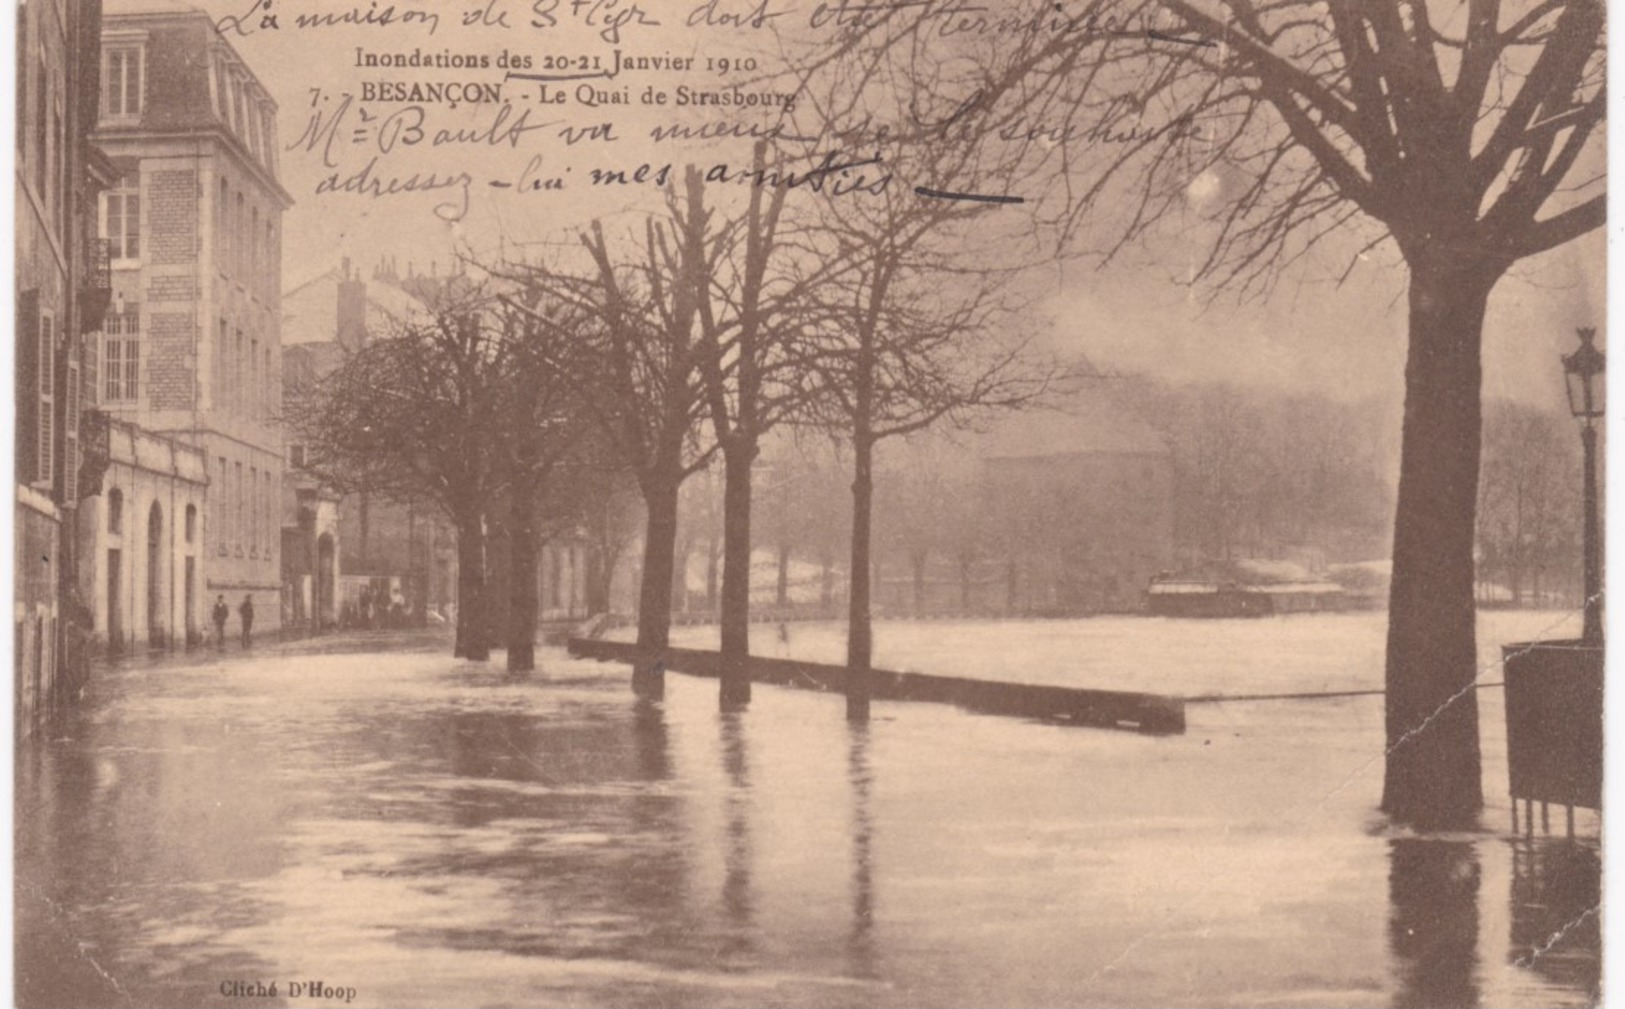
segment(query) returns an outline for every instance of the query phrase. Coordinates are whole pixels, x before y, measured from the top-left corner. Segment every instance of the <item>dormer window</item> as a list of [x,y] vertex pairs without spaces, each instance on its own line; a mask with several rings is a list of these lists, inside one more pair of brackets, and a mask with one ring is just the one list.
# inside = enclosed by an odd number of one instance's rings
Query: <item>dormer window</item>
[[144,73],[142,48],[138,46],[109,46],[104,52],[103,85],[103,117],[137,117],[142,113]]

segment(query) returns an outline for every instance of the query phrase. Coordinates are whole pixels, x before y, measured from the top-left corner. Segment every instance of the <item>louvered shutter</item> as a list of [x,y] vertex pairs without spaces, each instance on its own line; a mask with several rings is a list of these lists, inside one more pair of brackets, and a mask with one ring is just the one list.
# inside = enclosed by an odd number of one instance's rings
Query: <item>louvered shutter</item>
[[79,448],[79,437],[82,377],[78,360],[69,359],[67,367],[63,456],[64,502],[72,505],[79,500],[79,474],[81,459]]
[[21,483],[30,483],[37,469],[36,455],[38,442],[37,427],[38,401],[35,392],[38,383],[37,364],[38,343],[33,337],[39,326],[39,293],[37,288],[19,292],[16,305],[16,370],[15,381],[17,480]]
[[42,311],[39,318],[37,363],[38,381],[38,444],[34,481],[48,490],[52,485],[55,469],[55,382],[56,378],[55,331],[55,317]]

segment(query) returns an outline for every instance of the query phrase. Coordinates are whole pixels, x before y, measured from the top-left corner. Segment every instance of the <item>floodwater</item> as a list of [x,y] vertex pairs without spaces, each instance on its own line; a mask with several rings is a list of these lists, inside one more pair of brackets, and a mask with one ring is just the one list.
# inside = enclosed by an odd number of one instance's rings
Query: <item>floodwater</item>
[[339,642],[129,664],[101,672],[84,707],[18,754],[16,836],[16,995],[21,1006],[89,1005],[876,1006],[933,1005],[1564,1006],[1594,1004],[1599,983],[1597,818],[1581,815],[1579,842],[1554,834],[1511,834],[1497,691],[1484,691],[1487,811],[1484,831],[1423,839],[1388,829],[1372,812],[1380,790],[1381,698],[1193,706],[1187,734],[1168,738],[1030,723],[927,704],[879,703],[867,730],[847,726],[840,698],[761,687],[748,713],[719,715],[713,682],[671,675],[663,704],[635,702],[625,669],[541,653],[544,670],[523,681],[422,648],[368,653]]

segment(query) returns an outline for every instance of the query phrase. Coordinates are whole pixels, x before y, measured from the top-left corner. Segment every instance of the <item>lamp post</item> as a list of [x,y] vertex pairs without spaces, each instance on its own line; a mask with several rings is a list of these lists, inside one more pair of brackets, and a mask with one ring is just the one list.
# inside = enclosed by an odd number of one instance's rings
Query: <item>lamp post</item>
[[1598,519],[1598,494],[1596,468],[1597,425],[1604,413],[1606,387],[1604,379],[1605,355],[1594,347],[1596,329],[1588,327],[1576,330],[1582,345],[1575,351],[1562,357],[1571,414],[1579,421],[1584,452],[1584,617],[1582,639],[1586,644],[1601,645],[1603,641],[1602,618],[1601,553]]

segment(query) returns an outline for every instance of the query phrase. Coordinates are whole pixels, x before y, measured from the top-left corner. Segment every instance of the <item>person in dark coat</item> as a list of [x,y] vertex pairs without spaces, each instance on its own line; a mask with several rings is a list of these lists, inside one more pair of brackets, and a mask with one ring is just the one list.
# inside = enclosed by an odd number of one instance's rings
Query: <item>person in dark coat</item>
[[230,609],[223,595],[220,595],[211,612],[212,621],[216,630],[216,637],[217,646],[224,647],[226,626],[230,613]]
[[252,628],[254,620],[254,609],[251,595],[245,595],[244,601],[238,607],[242,630],[242,644],[246,647],[250,645],[251,641]]

